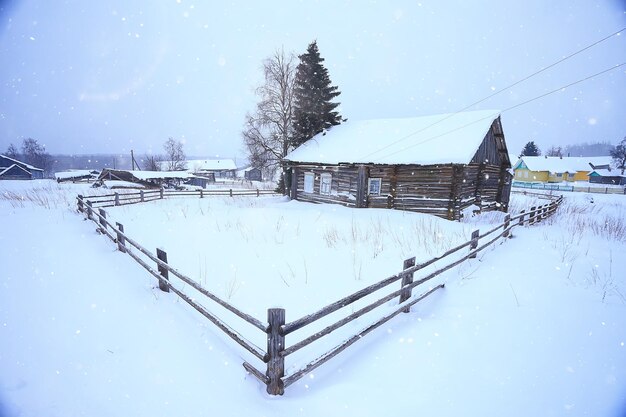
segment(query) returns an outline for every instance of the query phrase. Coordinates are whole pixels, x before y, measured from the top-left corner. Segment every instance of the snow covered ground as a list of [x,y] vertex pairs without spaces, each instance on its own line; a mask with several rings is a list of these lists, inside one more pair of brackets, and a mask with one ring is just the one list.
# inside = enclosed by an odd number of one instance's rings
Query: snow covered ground
[[[3,182],[0,190],[0,416],[207,416],[313,416],[378,415],[499,416],[625,416],[626,404],[626,196],[568,193],[558,215],[539,225],[514,229],[513,238],[495,244],[476,259],[442,275],[447,287],[414,306],[410,314],[400,315],[292,386],[283,397],[268,397],[263,386],[240,366],[249,357],[204,319],[173,295],[160,292],[154,279],[75,211],[74,195],[97,192],[80,185],[43,181]],[[250,314],[262,320],[268,307],[285,307],[289,321],[400,270],[404,258],[427,259],[468,238],[473,228],[484,230],[502,221],[502,213],[490,213],[455,223],[419,214],[385,210],[359,210],[327,205],[312,205],[275,198],[217,198],[168,200],[108,209],[111,218],[124,224],[127,233],[148,248],[165,248],[171,264]],[[512,212],[537,204],[532,198],[514,194]],[[334,345],[318,345],[298,360],[310,360]],[[354,333],[368,323],[366,319],[345,330]],[[288,359],[287,368],[299,366]]]

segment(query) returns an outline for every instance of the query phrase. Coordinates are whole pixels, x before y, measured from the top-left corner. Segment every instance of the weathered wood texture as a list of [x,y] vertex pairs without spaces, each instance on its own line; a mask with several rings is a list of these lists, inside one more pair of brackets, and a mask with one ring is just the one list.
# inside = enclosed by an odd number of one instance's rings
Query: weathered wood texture
[[268,309],[268,323],[267,350],[269,358],[266,375],[268,379],[267,388],[267,392],[272,395],[282,395],[284,392],[284,385],[282,379],[284,375],[285,366],[284,361],[284,357],[279,354],[285,347],[285,338],[281,331],[281,327],[285,324],[285,310],[280,308]]
[[[424,165],[410,164],[401,165],[365,164],[346,164],[329,165],[310,163],[289,162],[290,166],[297,168],[297,174],[294,180],[295,189],[292,198],[302,201],[317,203],[334,203],[352,207],[389,208],[428,213],[456,221],[461,217],[463,210],[475,204],[482,210],[507,210],[509,199],[511,179],[508,170],[511,167],[499,117],[494,122],[473,157],[465,163]],[[324,172],[332,175],[331,195],[320,195],[320,177]],[[315,177],[313,192],[304,193],[304,177],[306,172],[313,173]],[[376,195],[369,194],[368,179],[381,179],[380,193]]]

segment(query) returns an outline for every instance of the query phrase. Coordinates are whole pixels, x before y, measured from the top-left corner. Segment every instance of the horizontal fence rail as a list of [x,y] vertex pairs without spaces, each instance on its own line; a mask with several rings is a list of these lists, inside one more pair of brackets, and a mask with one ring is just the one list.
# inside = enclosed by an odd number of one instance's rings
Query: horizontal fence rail
[[567,185],[556,183],[535,183],[514,181],[511,187],[518,188],[556,191],[581,192],[607,194],[626,194],[626,186],[613,186],[609,187],[604,184],[596,183],[591,183],[588,185],[583,186],[579,185]]
[[[534,206],[514,216],[507,214],[502,223],[481,234],[479,230],[473,231],[469,240],[427,261],[417,264],[414,257],[404,261],[402,271],[342,298],[312,313],[287,323],[285,309],[273,308],[267,309],[267,322],[262,321],[236,308],[204,288],[196,282],[168,264],[166,252],[158,248],[155,255],[130,237],[119,222],[112,223],[103,207],[110,205],[122,205],[126,201],[140,202],[169,197],[216,195],[230,196],[237,195],[259,196],[275,193],[259,190],[220,190],[184,192],[151,191],[90,197],[77,196],[78,210],[98,226],[98,230],[117,243],[119,251],[127,254],[157,279],[160,290],[172,292],[189,304],[230,338],[266,365],[265,373],[244,360],[243,368],[265,385],[268,393],[272,395],[282,395],[287,387],[340,353],[369,333],[401,313],[409,313],[412,306],[444,287],[445,283],[438,283],[427,288],[415,297],[412,293],[414,288],[420,287],[454,267],[470,259],[500,239],[510,237],[513,228],[542,222],[556,212],[564,197],[542,194],[549,202],[539,206]],[[286,358],[366,314],[386,306],[398,297],[397,304],[368,326],[288,375],[284,375]],[[214,313],[171,283],[170,274],[190,286],[211,301],[266,335],[267,343],[266,350],[261,349],[227,324]],[[348,307],[354,310],[343,317],[303,337],[289,346],[286,342],[286,337],[299,330],[303,330],[332,314]],[[353,306],[356,302],[381,291],[399,280],[401,284],[385,294],[378,295],[376,300],[357,308]],[[415,274],[426,270],[431,265],[435,270],[415,279]],[[156,269],[150,265],[150,261],[156,265]]]
[[203,189],[195,190],[174,190],[155,189],[151,190],[142,190],[135,192],[127,192],[90,196],[78,196],[80,206],[80,200],[87,201],[91,201],[93,207],[109,207],[146,202],[162,199],[176,197],[196,197],[201,198],[215,196],[228,196],[232,197],[241,196],[259,196],[280,195],[273,190],[249,189],[211,189],[207,190]]

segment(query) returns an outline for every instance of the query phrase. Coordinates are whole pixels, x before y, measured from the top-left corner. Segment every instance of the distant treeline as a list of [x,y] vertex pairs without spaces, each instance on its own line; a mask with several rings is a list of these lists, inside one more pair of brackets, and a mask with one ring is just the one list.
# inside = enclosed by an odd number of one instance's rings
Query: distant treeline
[[615,146],[607,142],[600,142],[598,143],[585,143],[573,145],[568,145],[563,148],[562,152],[563,156],[580,157],[608,156]]
[[94,154],[92,155],[51,155],[53,162],[53,171],[56,172],[64,171],[72,169],[79,169],[83,170],[87,169],[92,170],[102,170],[103,168],[124,169],[131,169],[131,160],[130,155],[100,154]]

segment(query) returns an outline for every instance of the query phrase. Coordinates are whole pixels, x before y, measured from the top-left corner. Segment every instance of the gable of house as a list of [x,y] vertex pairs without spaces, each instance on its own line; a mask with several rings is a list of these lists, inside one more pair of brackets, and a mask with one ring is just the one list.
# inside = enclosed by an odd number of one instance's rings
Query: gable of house
[[33,178],[32,173],[23,167],[13,163],[10,167],[0,168],[0,179],[10,180],[13,179],[24,179],[29,180]]

